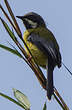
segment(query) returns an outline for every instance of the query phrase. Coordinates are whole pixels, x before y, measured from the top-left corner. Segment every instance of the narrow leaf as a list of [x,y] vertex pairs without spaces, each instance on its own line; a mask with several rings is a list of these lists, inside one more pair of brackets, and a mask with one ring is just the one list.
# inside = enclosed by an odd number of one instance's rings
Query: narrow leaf
[[7,0],[4,0],[5,3],[9,13],[13,20],[18,33],[21,38],[22,36],[22,35],[19,27],[14,15],[9,4]]
[[47,110],[46,101],[43,108],[43,110]]
[[28,110],[30,109],[30,103],[26,95],[21,92],[20,91],[15,89],[14,87],[13,89],[15,98],[17,99],[20,104],[21,104]]
[[6,22],[0,17],[0,19],[3,25],[10,36],[15,43],[17,40],[17,39],[13,33],[10,29]]
[[16,55],[21,58],[22,58],[22,56],[18,51],[8,47],[4,45],[0,44],[0,48],[2,48]]
[[0,3],[0,7],[6,18],[7,18],[9,22],[15,30],[17,33],[17,31],[13,23],[9,17],[8,15],[3,8],[1,4]]
[[2,93],[0,93],[0,96],[5,97],[3,98],[7,99],[12,102],[16,104],[24,109],[25,109],[23,105],[22,105],[18,102],[12,98]]

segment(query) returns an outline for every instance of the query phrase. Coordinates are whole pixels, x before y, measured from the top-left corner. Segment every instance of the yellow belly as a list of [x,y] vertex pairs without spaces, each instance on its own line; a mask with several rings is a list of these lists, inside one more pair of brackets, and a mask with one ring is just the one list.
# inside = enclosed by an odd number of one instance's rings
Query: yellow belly
[[[44,53],[40,51],[36,46],[31,43],[27,41],[26,43],[32,54],[38,65],[44,68],[46,68],[46,63],[47,57],[43,54]],[[26,50],[26,46],[25,49],[28,55],[29,55],[29,53],[27,49]]]

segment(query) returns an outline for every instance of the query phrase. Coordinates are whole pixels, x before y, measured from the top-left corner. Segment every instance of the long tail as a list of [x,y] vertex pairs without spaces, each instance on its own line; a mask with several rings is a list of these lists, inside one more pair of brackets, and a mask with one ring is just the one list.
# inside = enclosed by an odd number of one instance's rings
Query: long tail
[[51,99],[51,97],[54,92],[54,89],[53,86],[54,88],[53,83],[53,71],[54,69],[49,61],[48,60],[47,69],[47,96],[50,101]]

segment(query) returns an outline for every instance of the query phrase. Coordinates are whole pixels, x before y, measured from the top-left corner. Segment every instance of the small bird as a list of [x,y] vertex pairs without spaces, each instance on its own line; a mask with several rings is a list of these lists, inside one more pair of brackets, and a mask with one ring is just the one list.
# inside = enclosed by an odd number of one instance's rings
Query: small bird
[[[24,33],[24,37],[23,35],[24,41],[25,41],[33,56],[39,66],[44,68],[47,69],[47,95],[48,99],[51,100],[51,97],[54,92],[53,76],[53,72],[55,67],[58,66],[58,68],[60,68],[62,63],[62,62],[59,46],[53,34],[47,27],[43,18],[38,14],[33,12],[30,12],[25,15],[23,16],[15,16],[18,18],[22,20],[25,27],[26,27],[26,31]],[[29,55],[29,53],[26,47],[25,48],[25,49],[28,55]]]

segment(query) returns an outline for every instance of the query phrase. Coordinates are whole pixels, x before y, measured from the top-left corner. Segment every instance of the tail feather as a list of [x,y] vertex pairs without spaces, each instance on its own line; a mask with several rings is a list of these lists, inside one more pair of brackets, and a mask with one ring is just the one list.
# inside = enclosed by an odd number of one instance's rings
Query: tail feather
[[53,73],[54,67],[51,65],[52,61],[51,64],[48,60],[47,73],[47,96],[50,101],[51,99],[51,97],[54,92],[53,79]]

